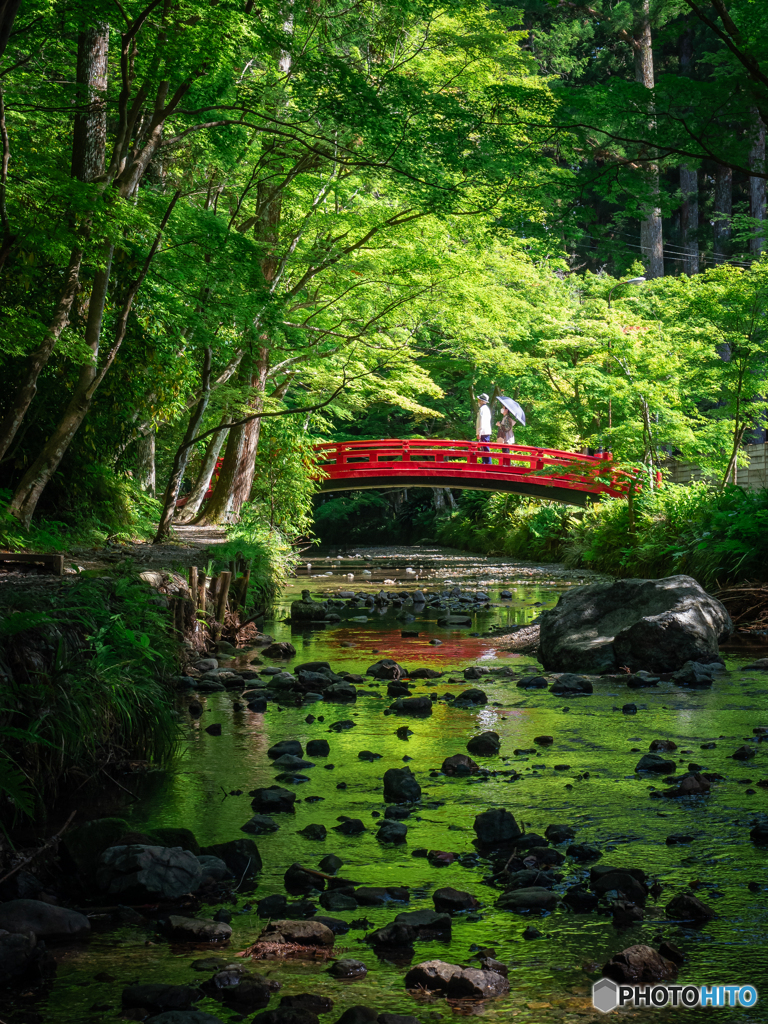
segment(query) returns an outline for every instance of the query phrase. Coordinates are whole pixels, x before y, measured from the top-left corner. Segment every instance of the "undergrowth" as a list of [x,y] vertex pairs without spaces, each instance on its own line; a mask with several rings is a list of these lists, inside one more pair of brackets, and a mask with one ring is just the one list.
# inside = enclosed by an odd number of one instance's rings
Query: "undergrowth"
[[153,537],[161,510],[161,503],[144,492],[129,478],[118,476],[96,467],[85,480],[74,481],[66,492],[58,491],[60,500],[43,508],[27,531],[7,509],[13,492],[0,488],[0,547],[13,551],[24,549],[65,552],[75,546],[98,547],[107,542],[128,542],[136,540],[149,540]]
[[64,790],[69,798],[91,782],[109,775],[129,760],[165,763],[173,755],[178,738],[178,727],[168,675],[174,668],[174,646],[168,630],[168,621],[153,591],[124,565],[105,578],[105,572],[67,576],[45,588],[5,587],[0,608],[0,744],[3,752],[0,761],[0,820],[7,821],[19,813],[40,817]]
[[568,506],[507,495],[464,491],[457,513],[437,524],[437,538],[441,543],[473,551],[504,554],[533,561],[561,561],[570,567],[584,567],[618,577],[633,576],[655,578],[677,573],[689,574],[708,587],[744,579],[764,579],[768,574],[768,489],[756,492],[729,485],[722,492],[702,482],[685,486],[666,483],[660,490],[642,492],[635,498],[635,529],[631,533],[628,503],[606,498],[582,512]]

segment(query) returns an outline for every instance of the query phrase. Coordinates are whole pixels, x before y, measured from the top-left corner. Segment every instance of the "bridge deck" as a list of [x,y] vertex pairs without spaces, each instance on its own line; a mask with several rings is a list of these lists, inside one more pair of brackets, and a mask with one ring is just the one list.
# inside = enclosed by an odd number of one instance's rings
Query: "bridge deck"
[[570,452],[523,446],[448,440],[389,439],[320,444],[314,447],[324,474],[320,487],[323,492],[394,487],[441,487],[481,489],[517,493],[583,506],[603,493],[618,498],[626,493],[629,477],[614,465],[610,453],[590,457]]

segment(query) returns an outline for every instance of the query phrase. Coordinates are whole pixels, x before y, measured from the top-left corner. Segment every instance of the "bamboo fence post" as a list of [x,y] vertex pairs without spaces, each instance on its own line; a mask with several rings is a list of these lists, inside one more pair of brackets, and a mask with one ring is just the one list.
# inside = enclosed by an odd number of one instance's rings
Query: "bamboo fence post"
[[199,575],[198,588],[198,600],[197,604],[200,610],[205,614],[206,606],[206,594],[207,580],[205,572],[201,571]]
[[189,577],[190,597],[195,608],[197,607],[198,589],[198,582],[197,567],[193,565],[189,569]]
[[221,573],[219,579],[218,600],[216,608],[216,621],[223,624],[224,619],[226,612],[226,606],[229,589],[232,576],[232,573],[226,571]]

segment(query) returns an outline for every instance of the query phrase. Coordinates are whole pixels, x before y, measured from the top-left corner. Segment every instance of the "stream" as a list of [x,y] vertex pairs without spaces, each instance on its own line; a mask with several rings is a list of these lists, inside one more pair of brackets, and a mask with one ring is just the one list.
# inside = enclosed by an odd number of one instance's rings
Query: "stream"
[[[296,785],[296,814],[277,814],[278,831],[255,838],[265,865],[254,891],[238,892],[229,903],[234,934],[227,950],[172,945],[146,923],[95,932],[88,941],[54,949],[59,971],[40,1013],[44,1022],[92,1022],[119,1018],[121,986],[135,982],[200,983],[191,962],[211,955],[224,964],[256,939],[265,924],[255,904],[272,893],[284,894],[283,872],[294,861],[313,868],[330,852],[343,859],[342,875],[370,886],[408,886],[411,901],[332,914],[357,925],[337,940],[344,955],[364,961],[368,974],[348,983],[329,976],[326,963],[303,960],[258,961],[253,968],[281,981],[270,1009],[285,995],[310,991],[332,997],[335,1009],[322,1019],[331,1023],[350,1005],[366,1004],[391,1013],[413,1014],[426,1024],[478,1013],[487,1022],[604,1020],[591,1006],[591,986],[612,954],[635,943],[675,942],[687,955],[678,982],[692,984],[753,983],[760,991],[768,969],[767,852],[749,840],[750,820],[768,808],[764,749],[746,765],[729,756],[768,720],[768,673],[739,671],[761,653],[726,655],[727,668],[710,689],[687,690],[668,682],[640,691],[597,680],[593,696],[566,701],[547,692],[517,689],[514,677],[487,675],[469,683],[461,674],[467,666],[512,667],[516,675],[541,671],[536,658],[505,651],[492,630],[530,622],[569,587],[601,578],[581,571],[421,547],[359,549],[341,559],[312,556],[300,566],[263,632],[293,643],[298,653],[287,665],[327,660],[334,669],[362,674],[381,657],[446,673],[441,679],[419,681],[415,694],[454,693],[479,685],[488,695],[487,705],[462,709],[437,700],[428,719],[387,715],[386,683],[368,686],[354,704],[307,703],[297,708],[270,704],[265,714],[233,710],[238,692],[199,695],[205,710],[200,720],[184,714],[185,741],[175,769],[145,777],[141,799],[119,811],[137,831],[157,826],[185,826],[205,845],[244,837],[240,827],[252,816],[248,791],[276,782],[267,749],[282,739],[328,739],[332,752],[306,771],[310,780]],[[558,910],[541,918],[496,909],[500,890],[488,884],[489,863],[473,856],[474,815],[504,805],[527,830],[542,834],[553,822],[574,828],[577,842],[599,846],[602,864],[642,868],[664,886],[659,900],[649,900],[644,922],[618,930],[607,916]],[[341,622],[309,628],[284,623],[290,604],[306,587],[318,601],[342,593],[452,589],[487,592],[492,607],[473,614],[473,626],[461,630],[438,626],[436,610],[337,608]],[[406,964],[435,959],[465,964],[477,947],[491,947],[509,969],[510,995],[478,1004],[450,1005],[437,997],[417,1000],[404,989]],[[413,958],[381,959],[363,937],[404,910],[433,909],[431,892],[445,885],[470,892],[481,902],[477,912],[454,917],[451,941],[416,941]],[[690,801],[650,799],[660,781],[635,774],[634,766],[655,738],[673,739],[682,772],[692,761],[724,776],[710,797]],[[376,841],[375,825],[385,810],[381,779],[388,768],[409,764],[423,789],[422,804],[409,815],[407,843],[388,847]],[[465,751],[469,737],[491,729],[501,736],[501,755],[476,760],[499,774],[452,778],[438,773],[444,757]],[[675,894],[692,891],[718,914],[702,928],[669,922],[662,908]],[[588,877],[590,866],[566,859],[557,892]],[[768,984],[764,1003],[728,1012],[738,1021],[768,1021]],[[341,814],[364,820],[368,831],[353,837],[331,831]],[[433,867],[417,848],[462,854],[448,867]],[[207,998],[196,1007],[227,1020],[244,1020]],[[297,833],[313,822],[326,825],[328,837],[319,843]],[[237,670],[259,654],[255,648],[225,665]],[[555,737],[552,746],[538,750],[531,741],[542,733]],[[544,934],[533,941],[521,937],[531,923]],[[347,719],[356,724],[346,731],[332,732],[332,723]],[[682,845],[666,844],[675,833],[692,837]],[[220,903],[202,907],[199,916],[212,917]],[[357,758],[364,749],[382,755],[377,761]],[[223,726],[220,737],[204,731],[211,723]],[[621,712],[628,701],[637,704],[636,715]],[[686,1019],[704,1019],[704,1010],[693,1010]]]

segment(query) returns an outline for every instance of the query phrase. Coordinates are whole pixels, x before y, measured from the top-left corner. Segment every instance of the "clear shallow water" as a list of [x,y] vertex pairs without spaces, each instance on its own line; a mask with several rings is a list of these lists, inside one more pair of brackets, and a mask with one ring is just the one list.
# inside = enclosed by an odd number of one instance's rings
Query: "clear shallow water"
[[[202,845],[238,838],[251,813],[248,790],[274,783],[276,773],[265,751],[281,738],[328,738],[332,754],[306,771],[311,781],[297,786],[296,814],[275,816],[280,831],[256,839],[265,865],[256,892],[237,897],[230,950],[215,952],[225,962],[257,937],[264,923],[251,908],[268,893],[284,893],[283,872],[294,861],[314,867],[331,851],[345,860],[341,875],[372,886],[408,885],[411,903],[328,915],[349,920],[366,917],[372,927],[339,937],[338,945],[370,967],[366,979],[348,984],[329,978],[323,965],[298,961],[256,963],[284,984],[271,1006],[284,994],[321,990],[337,1003],[325,1020],[334,1021],[345,1007],[359,1002],[437,1022],[470,1012],[492,1021],[600,1020],[587,996],[600,964],[626,946],[666,938],[680,945],[690,958],[678,980],[693,984],[754,983],[766,996],[753,1010],[720,1011],[736,1021],[768,1021],[767,852],[749,842],[749,820],[768,807],[768,790],[746,784],[768,777],[765,748],[758,745],[756,760],[742,764],[729,757],[759,726],[768,724],[768,675],[738,670],[755,656],[727,658],[729,670],[708,690],[687,691],[664,682],[655,689],[632,691],[611,681],[597,681],[594,696],[568,702],[542,691],[520,691],[512,679],[492,676],[466,683],[460,673],[470,663],[538,671],[536,659],[504,652],[492,637],[467,637],[495,625],[530,621],[568,586],[594,577],[495,559],[411,549],[361,552],[364,558],[318,562],[300,570],[266,631],[297,646],[295,663],[326,659],[334,668],[363,673],[379,657],[394,657],[408,668],[426,666],[447,672],[443,679],[420,681],[415,693],[455,693],[478,684],[488,693],[489,705],[466,711],[438,702],[428,719],[386,716],[386,683],[354,704],[317,703],[259,714],[233,711],[234,693],[201,697],[206,710],[199,723],[186,718],[187,740],[175,773],[155,777],[129,819],[136,829],[162,825],[190,827]],[[489,866],[435,868],[410,853],[418,847],[462,853],[474,852],[473,816],[490,806],[506,806],[527,829],[542,833],[551,822],[575,827],[578,842],[593,842],[604,851],[601,863],[642,868],[664,885],[656,909],[650,899],[644,923],[618,932],[607,917],[560,912],[534,919],[494,909],[500,891],[483,883]],[[383,961],[362,941],[366,932],[390,922],[402,909],[432,908],[431,892],[445,885],[470,891],[481,901],[480,922],[455,918],[451,942],[417,942],[412,963],[435,958],[467,963],[471,945],[491,946],[510,969],[511,996],[470,1008],[451,1007],[442,999],[420,1006],[403,988],[405,964]],[[113,1016],[90,1008],[107,1002],[119,1010],[119,989],[130,981],[200,982],[188,965],[205,953],[170,946],[145,927],[132,927],[94,937],[87,947],[67,951],[44,1016],[46,1021],[98,1020]],[[344,621],[324,629],[300,631],[281,621],[299,591],[307,586],[317,598],[334,596],[340,590],[437,590],[453,584],[487,591],[496,607],[478,615],[471,630],[451,631],[437,627],[435,611],[404,624],[398,611],[372,615],[363,609],[338,609]],[[633,768],[654,738],[674,739],[682,772],[692,760],[727,777],[704,803],[649,799],[660,783],[634,775]],[[383,812],[382,777],[387,768],[410,764],[431,807],[411,814],[407,844],[392,848],[378,844],[372,811]],[[491,769],[516,768],[523,778],[453,779],[428,774],[482,729],[494,729],[502,738],[501,758],[475,759]],[[720,915],[702,929],[681,928],[665,919],[664,904],[695,881],[697,895]],[[361,818],[370,829],[356,838],[330,832],[341,814]],[[554,744],[537,755],[512,753],[543,733],[554,736]],[[296,833],[314,821],[330,829],[325,842],[311,841]],[[588,876],[588,867],[565,864],[562,888]],[[683,832],[696,837],[688,846],[666,846],[666,836]],[[546,937],[529,943],[520,936],[534,922]],[[207,1000],[197,1007],[230,1020],[231,1013]],[[330,724],[348,718],[357,723],[346,733],[329,732]],[[116,983],[94,983],[93,974],[107,969]],[[365,748],[383,756],[371,764],[356,757]],[[637,715],[623,715],[620,709],[628,701],[638,705]],[[211,723],[223,724],[220,738],[203,731]],[[419,638],[401,639],[402,628],[420,630]],[[406,741],[395,734],[405,724],[413,731]],[[686,1020],[705,1019],[702,1011],[687,1011]],[[504,586],[514,592],[511,601],[498,599]],[[370,614],[365,624],[347,621],[360,614]],[[703,751],[699,745],[712,740],[717,748]]]

